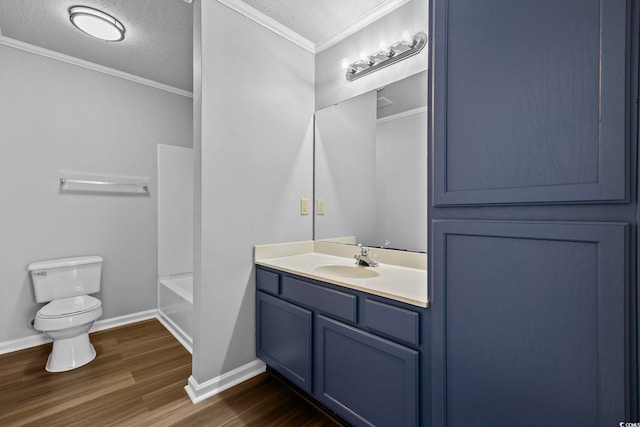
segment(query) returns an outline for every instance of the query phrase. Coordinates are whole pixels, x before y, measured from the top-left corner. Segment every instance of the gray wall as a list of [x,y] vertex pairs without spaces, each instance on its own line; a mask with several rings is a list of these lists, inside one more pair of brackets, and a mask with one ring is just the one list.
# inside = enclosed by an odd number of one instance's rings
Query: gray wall
[[163,276],[187,273],[192,273],[193,269],[193,174],[194,164],[193,149],[164,145],[158,145],[158,152],[157,194],[158,208],[157,212],[158,220],[158,276]]
[[315,239],[329,239],[347,236],[355,236],[357,243],[368,245],[377,244],[375,232],[376,198],[376,91],[367,93],[321,110],[316,113],[315,170],[315,198],[325,200],[325,215],[315,215]]
[[253,245],[312,239],[312,217],[299,215],[300,197],[312,198],[312,116],[314,108],[314,56],[308,52],[217,2],[194,2],[195,29],[195,117],[194,144],[196,161],[194,281],[195,319],[193,366],[193,377],[201,383],[255,360],[255,287],[253,260]]
[[[156,308],[156,143],[191,146],[192,100],[135,83],[4,46],[0,47],[0,192],[0,342],[35,334],[26,325],[41,305],[35,303],[30,279],[26,267],[30,261],[82,255],[101,255],[105,259],[102,290],[97,296],[102,300],[105,319]],[[150,197],[96,194],[59,193],[58,178],[78,174],[145,178],[150,184]]]
[[403,31],[410,30],[417,32],[426,32],[428,28],[428,0],[413,0],[404,5],[335,45],[317,54],[315,63],[316,81],[316,109],[320,109],[335,103],[369,91],[425,70],[428,62],[428,47],[424,48],[419,54],[362,78],[349,82],[345,79],[344,70],[340,67],[341,59],[346,58],[356,60],[360,52],[371,53],[377,50],[381,42],[393,43],[399,41]]
[[428,244],[427,197],[428,177],[427,128],[427,111],[400,117],[378,123],[376,130],[376,205],[375,242],[382,243],[390,239],[390,247],[426,252]]

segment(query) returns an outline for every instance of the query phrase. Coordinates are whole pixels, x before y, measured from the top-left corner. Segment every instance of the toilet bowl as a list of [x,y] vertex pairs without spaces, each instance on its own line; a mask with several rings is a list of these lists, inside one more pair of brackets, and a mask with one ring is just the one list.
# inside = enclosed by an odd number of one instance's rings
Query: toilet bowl
[[52,301],[39,310],[34,321],[34,328],[43,332],[53,340],[53,347],[45,368],[48,372],[61,372],[75,369],[92,361],[96,357],[96,352],[89,339],[88,332],[95,322],[102,314],[102,305],[99,299],[86,295],[61,299]]
[[88,333],[94,323],[103,313],[101,300],[89,295],[100,291],[102,260],[98,255],[33,262],[28,267],[32,279],[36,301],[40,303],[48,302],[37,313],[33,322],[34,329],[41,331],[53,340],[53,347],[45,368],[48,372],[59,372],[71,370],[87,364],[97,356],[95,350],[90,342]]

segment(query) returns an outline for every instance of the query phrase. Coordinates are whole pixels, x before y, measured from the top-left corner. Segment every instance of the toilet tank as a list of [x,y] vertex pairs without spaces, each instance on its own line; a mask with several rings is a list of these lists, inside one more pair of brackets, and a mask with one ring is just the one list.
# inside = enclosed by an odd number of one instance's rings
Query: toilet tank
[[28,265],[33,284],[36,302],[47,302],[58,299],[95,293],[100,290],[101,278],[101,273],[103,258],[99,256],[85,256],[33,262]]

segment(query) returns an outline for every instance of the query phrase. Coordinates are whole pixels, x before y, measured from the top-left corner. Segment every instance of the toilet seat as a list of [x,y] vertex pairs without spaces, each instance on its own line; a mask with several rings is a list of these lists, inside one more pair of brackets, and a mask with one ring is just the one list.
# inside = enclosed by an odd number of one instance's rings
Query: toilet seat
[[50,302],[39,310],[36,315],[33,326],[36,330],[44,331],[45,332],[62,330],[91,323],[101,317],[103,312],[101,301],[98,299],[87,295],[55,300]]
[[38,315],[40,318],[47,319],[51,319],[76,315],[88,312],[95,309],[102,304],[99,299],[86,295],[82,295],[73,297],[55,300],[50,302],[39,310]]

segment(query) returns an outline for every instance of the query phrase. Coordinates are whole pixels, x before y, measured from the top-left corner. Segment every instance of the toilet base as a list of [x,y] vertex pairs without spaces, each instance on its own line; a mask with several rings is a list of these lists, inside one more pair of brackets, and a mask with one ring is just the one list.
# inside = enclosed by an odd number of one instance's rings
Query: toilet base
[[95,359],[96,355],[96,351],[90,342],[88,332],[71,338],[59,338],[53,340],[53,347],[45,368],[49,372],[62,372],[75,369],[85,365]]

